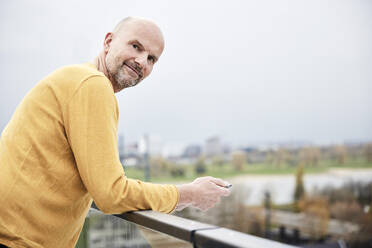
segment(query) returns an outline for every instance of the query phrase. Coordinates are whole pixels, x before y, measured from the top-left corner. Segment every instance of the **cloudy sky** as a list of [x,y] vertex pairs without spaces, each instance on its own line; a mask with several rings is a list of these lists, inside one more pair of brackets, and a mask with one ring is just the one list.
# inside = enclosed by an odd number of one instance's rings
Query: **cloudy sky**
[[304,140],[322,144],[350,141],[367,141],[372,139],[372,0],[315,0],[303,1],[299,0],[203,1],[57,1],[5,1],[0,1],[0,92],[0,130],[4,128],[21,99],[39,80],[60,66],[91,61],[101,49],[104,37],[124,16],[142,16],[155,20],[163,31],[167,46],[152,74],[138,86],[117,93],[120,111],[119,133],[124,134],[127,142],[135,141],[144,133],[156,135],[166,142],[203,142],[208,136],[219,135],[224,141],[234,144],[250,144],[260,142],[276,142]]

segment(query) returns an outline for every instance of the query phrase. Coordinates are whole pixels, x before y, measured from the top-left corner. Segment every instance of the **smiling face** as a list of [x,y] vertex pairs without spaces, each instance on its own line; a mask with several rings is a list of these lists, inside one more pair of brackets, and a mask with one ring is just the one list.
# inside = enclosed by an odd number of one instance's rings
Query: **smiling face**
[[105,56],[105,60],[108,76],[113,85],[116,92],[128,87],[131,87],[136,85],[150,74],[154,65],[159,58],[164,48],[164,42],[161,32],[157,26],[150,21],[139,19],[131,19],[124,23],[113,32],[106,35],[104,46]]

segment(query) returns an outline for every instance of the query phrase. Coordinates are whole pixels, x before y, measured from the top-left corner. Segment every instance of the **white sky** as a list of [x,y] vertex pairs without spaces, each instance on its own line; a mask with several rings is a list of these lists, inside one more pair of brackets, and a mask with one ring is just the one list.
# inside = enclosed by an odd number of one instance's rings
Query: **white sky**
[[281,0],[229,1],[68,1],[12,1],[0,1],[0,74],[2,78],[0,82],[0,130],[4,128],[21,99],[39,80],[60,66],[90,61],[99,53],[106,32],[111,31],[118,21],[127,16],[142,16],[155,20],[164,32],[166,48],[152,74],[138,86],[121,92],[117,94],[120,110],[119,133],[124,134],[127,142],[137,140],[144,132],[160,136],[164,141],[177,142],[201,142],[211,135],[220,135],[223,140],[235,144],[305,140],[317,143],[330,143],[354,140],[372,141],[372,1],[344,0],[285,1]]

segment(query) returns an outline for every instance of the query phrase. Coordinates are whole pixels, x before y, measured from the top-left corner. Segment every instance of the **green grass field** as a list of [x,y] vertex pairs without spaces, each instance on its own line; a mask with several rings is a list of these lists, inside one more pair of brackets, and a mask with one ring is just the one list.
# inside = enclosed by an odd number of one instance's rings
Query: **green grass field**
[[[151,182],[175,182],[190,181],[200,176],[205,176],[207,175],[220,178],[230,178],[235,176],[248,175],[277,175],[294,174],[296,170],[296,166],[292,166],[284,164],[277,166],[263,163],[261,164],[245,164],[241,171],[236,170],[231,164],[216,165],[212,164],[206,166],[206,173],[200,174],[196,173],[193,165],[175,165],[175,167],[184,169],[184,176],[173,177],[168,173],[164,173],[164,175],[158,176],[151,176]],[[348,160],[343,164],[339,164],[334,161],[328,161],[326,160],[320,161],[318,165],[313,167],[305,167],[305,174],[323,173],[333,168],[350,168],[354,169],[367,168],[372,168],[372,163],[368,163],[362,159],[358,159],[356,160]],[[135,179],[144,180],[144,170],[131,167],[127,168],[125,166],[125,170],[127,177]]]

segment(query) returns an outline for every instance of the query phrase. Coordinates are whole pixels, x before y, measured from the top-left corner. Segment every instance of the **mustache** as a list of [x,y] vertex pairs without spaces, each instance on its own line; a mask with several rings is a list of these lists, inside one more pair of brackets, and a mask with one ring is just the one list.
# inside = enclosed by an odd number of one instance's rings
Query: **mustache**
[[123,63],[128,66],[136,72],[139,76],[139,78],[142,78],[143,77],[142,68],[141,66],[136,63],[129,61]]

